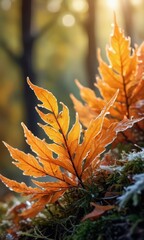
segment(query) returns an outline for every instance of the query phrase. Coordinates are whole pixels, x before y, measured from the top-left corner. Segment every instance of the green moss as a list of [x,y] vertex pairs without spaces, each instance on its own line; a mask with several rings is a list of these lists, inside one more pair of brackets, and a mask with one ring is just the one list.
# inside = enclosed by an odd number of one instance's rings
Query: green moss
[[132,175],[140,173],[143,173],[144,171],[144,161],[141,159],[135,159],[137,160],[129,161],[127,162],[124,167],[122,172],[124,173],[122,174]]

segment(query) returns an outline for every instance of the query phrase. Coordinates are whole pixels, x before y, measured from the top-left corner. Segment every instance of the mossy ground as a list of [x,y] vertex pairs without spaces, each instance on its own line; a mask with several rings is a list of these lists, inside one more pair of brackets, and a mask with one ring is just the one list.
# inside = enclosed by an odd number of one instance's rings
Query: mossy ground
[[[33,219],[12,221],[8,215],[6,215],[7,210],[10,209],[13,203],[13,198],[5,203],[0,203],[0,235],[2,240],[33,240],[37,239],[58,240],[123,240],[144,240],[144,191],[141,191],[138,195],[138,202],[136,206],[133,205],[133,201],[131,198],[123,208],[119,208],[118,197],[122,195],[125,188],[133,183],[132,178],[135,174],[139,174],[144,173],[144,159],[143,155],[144,151],[142,149],[141,153],[132,152],[127,155],[127,153],[122,154],[118,152],[112,153],[107,157],[104,158],[104,163],[109,162],[106,166],[99,171],[95,177],[93,182],[86,191],[74,189],[67,192],[61,200],[52,205],[47,205],[43,212]],[[84,216],[92,211],[93,207],[90,206],[90,202],[95,202],[104,205],[115,205],[115,208],[105,213],[98,218],[92,221],[89,219],[83,222],[81,221]],[[115,158],[115,164],[110,165],[109,158]]]

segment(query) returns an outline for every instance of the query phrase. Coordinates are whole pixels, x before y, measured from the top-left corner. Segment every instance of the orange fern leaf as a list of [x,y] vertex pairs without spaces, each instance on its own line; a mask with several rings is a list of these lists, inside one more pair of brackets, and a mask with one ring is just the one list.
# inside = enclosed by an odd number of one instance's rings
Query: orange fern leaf
[[[95,93],[91,90],[83,86],[76,80],[76,83],[80,90],[80,94],[85,103],[84,105],[73,96],[71,96],[76,110],[79,114],[81,122],[87,127],[88,127],[90,120],[98,116],[106,103],[113,96],[117,89],[119,89],[119,93],[117,98],[113,106],[110,110],[110,114],[111,122],[116,121],[122,120],[125,116],[130,119],[132,117],[138,118],[143,116],[144,104],[143,88],[144,88],[143,74],[144,70],[143,66],[144,60],[144,44],[141,45],[139,49],[130,49],[130,39],[125,37],[123,33],[117,24],[116,19],[115,20],[113,33],[111,37],[110,46],[106,51],[110,65],[108,65],[101,59],[100,51],[98,52],[99,68],[100,76],[102,77],[97,77],[97,82],[95,85],[99,90],[101,94],[102,98],[97,97]],[[126,137],[133,140],[132,132],[127,130]],[[143,133],[143,129],[144,123],[140,122],[135,128],[139,125]]]
[[105,213],[105,212],[114,208],[114,206],[110,205],[106,205],[104,206],[97,204],[93,202],[91,202],[91,206],[95,206],[94,207],[93,211],[88,214],[85,215],[81,221],[85,221],[87,219],[93,220],[97,219]]
[[[116,138],[118,132],[123,131],[133,125],[136,120],[132,120],[126,119],[119,123],[111,123],[106,117],[114,103],[118,94],[118,90],[113,96],[104,106],[102,110],[98,116],[90,122],[88,129],[83,129],[79,121],[78,115],[76,113],[76,119],[71,129],[69,126],[70,122],[69,111],[66,105],[62,104],[62,111],[59,113],[59,107],[56,99],[53,94],[48,91],[33,84],[28,80],[28,83],[41,103],[39,106],[48,110],[48,113],[44,113],[37,108],[38,113],[45,123],[40,125],[47,135],[52,141],[52,143],[48,143],[33,135],[29,129],[22,123],[27,144],[29,144],[31,150],[35,153],[36,157],[13,148],[5,143],[13,159],[15,159],[14,164],[23,171],[24,174],[35,178],[40,177],[50,176],[54,178],[54,182],[40,182],[32,179],[32,181],[37,187],[29,187],[24,183],[19,183],[0,175],[0,179],[12,190],[28,197],[31,205],[21,213],[21,216],[25,218],[34,216],[42,210],[47,203],[53,203],[59,199],[69,188],[88,188],[86,183],[90,176],[87,173],[92,169],[94,173],[95,171],[100,154],[105,150],[106,146]],[[103,128],[104,122],[107,122],[107,126]]]

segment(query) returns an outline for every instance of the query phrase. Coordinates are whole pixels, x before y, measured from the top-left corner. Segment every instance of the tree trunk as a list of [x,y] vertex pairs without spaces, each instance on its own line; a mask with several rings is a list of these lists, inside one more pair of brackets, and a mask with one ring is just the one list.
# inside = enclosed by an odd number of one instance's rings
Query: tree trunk
[[98,72],[98,62],[96,56],[96,37],[95,33],[96,29],[96,13],[95,15],[96,7],[96,1],[94,0],[88,0],[88,2],[89,8],[87,21],[85,26],[87,35],[88,37],[88,50],[86,62],[88,75],[88,81],[89,87],[93,89],[94,88],[94,84],[96,80],[96,75]]
[[21,12],[22,14],[22,23],[21,21],[22,27],[22,37],[23,53],[21,61],[21,65],[23,78],[24,84],[23,82],[24,90],[24,95],[26,111],[26,115],[27,125],[30,130],[35,134],[37,134],[38,130],[37,122],[38,118],[38,116],[35,110],[35,108],[37,101],[35,96],[33,92],[29,87],[27,83],[26,78],[29,77],[32,82],[36,84],[36,75],[34,70],[32,61],[33,55],[33,41],[31,29],[32,15],[32,0],[22,0]]

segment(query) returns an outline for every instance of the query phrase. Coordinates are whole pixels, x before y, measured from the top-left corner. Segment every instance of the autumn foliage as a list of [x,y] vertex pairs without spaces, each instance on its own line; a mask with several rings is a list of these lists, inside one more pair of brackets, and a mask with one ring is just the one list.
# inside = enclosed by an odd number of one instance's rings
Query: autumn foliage
[[[99,115],[99,114],[106,103],[113,95],[119,88],[119,93],[117,98],[110,110],[110,115],[109,119],[111,122],[120,121],[126,116],[128,118],[134,117],[135,118],[142,117],[144,114],[144,93],[143,95],[144,84],[143,75],[144,71],[144,67],[143,63],[144,59],[144,43],[142,43],[140,47],[136,47],[136,49],[132,49],[130,46],[130,38],[125,37],[124,34],[118,26],[115,18],[113,33],[110,39],[110,46],[106,50],[107,56],[110,64],[109,65],[102,60],[101,56],[100,51],[98,52],[99,68],[100,77],[97,77],[95,85],[101,94],[102,98],[98,97],[92,90],[83,86],[77,81],[76,82],[77,86],[79,87],[81,96],[84,102],[84,104],[79,101],[72,95],[71,97],[74,103],[77,113],[78,111],[81,122],[87,127],[92,119]],[[126,140],[133,142],[140,140],[142,141],[144,137],[144,121],[140,121],[139,123],[135,124],[135,127],[127,131],[118,138],[119,142]]]
[[[100,164],[100,157],[108,145],[115,141],[119,132],[124,132],[123,136],[127,136],[129,140],[134,141],[132,133],[124,133],[136,123],[139,130],[142,131],[143,122],[141,121],[143,118],[143,90],[144,85],[143,80],[143,64],[142,66],[144,48],[142,44],[139,48],[131,51],[130,46],[130,40],[124,37],[115,20],[114,31],[111,40],[111,47],[107,49],[107,53],[110,63],[110,67],[101,59],[100,52],[98,55],[100,65],[99,69],[101,78],[97,78],[97,87],[101,94],[102,98],[97,97],[92,90],[83,86],[77,82],[82,98],[86,104],[83,104],[73,96],[72,97],[77,112],[75,122],[70,129],[70,123],[69,108],[64,104],[60,102],[61,110],[56,98],[52,93],[31,83],[28,78],[28,83],[31,88],[40,102],[36,110],[41,118],[45,123],[39,125],[44,131],[50,141],[49,143],[37,137],[22,123],[22,125],[27,144],[29,145],[34,155],[25,153],[4,143],[9,151],[13,159],[16,166],[23,171],[23,174],[35,178],[44,177],[48,176],[53,177],[54,181],[39,181],[32,179],[36,187],[30,187],[22,182],[20,183],[9,179],[1,175],[0,178],[10,189],[24,196],[27,196],[32,205],[28,208],[24,207],[24,211],[19,216],[26,218],[35,216],[49,203],[54,203],[60,199],[68,190],[81,188],[88,191],[88,186],[92,184],[93,180],[92,175],[96,177]],[[97,217],[114,206],[99,206],[93,203],[97,210],[91,216]],[[90,217],[86,215],[85,219]],[[45,111],[41,111],[42,107]]]

